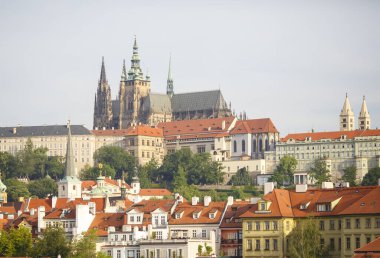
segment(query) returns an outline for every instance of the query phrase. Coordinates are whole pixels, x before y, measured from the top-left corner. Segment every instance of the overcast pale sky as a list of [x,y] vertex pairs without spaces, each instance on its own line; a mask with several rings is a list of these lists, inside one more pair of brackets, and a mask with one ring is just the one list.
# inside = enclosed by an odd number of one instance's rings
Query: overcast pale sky
[[94,97],[100,73],[101,57],[105,57],[107,75],[114,99],[118,91],[123,58],[128,64],[132,53],[133,36],[137,36],[143,70],[150,70],[152,92],[165,92],[169,56],[171,52],[175,93],[198,91],[221,88],[225,98],[236,112],[246,111],[249,118],[271,117],[283,136],[292,132],[338,130],[339,114],[347,91],[356,117],[359,113],[363,95],[365,94],[374,129],[380,125],[380,25],[380,1],[335,1],[331,0],[321,1],[186,1],[36,1],[1,0],[0,5],[0,126],[56,124],[65,124],[69,118],[75,123],[92,128]]

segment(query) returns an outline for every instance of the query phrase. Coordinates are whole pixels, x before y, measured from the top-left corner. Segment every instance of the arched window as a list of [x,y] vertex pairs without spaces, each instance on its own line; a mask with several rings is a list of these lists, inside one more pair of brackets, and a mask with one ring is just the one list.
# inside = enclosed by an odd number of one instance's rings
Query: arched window
[[242,140],[242,152],[245,152],[246,150],[245,144],[245,140]]
[[256,148],[256,139],[254,139],[253,142],[253,152],[255,153],[257,151]]
[[237,146],[236,139],[233,144],[234,144],[234,152],[237,152]]

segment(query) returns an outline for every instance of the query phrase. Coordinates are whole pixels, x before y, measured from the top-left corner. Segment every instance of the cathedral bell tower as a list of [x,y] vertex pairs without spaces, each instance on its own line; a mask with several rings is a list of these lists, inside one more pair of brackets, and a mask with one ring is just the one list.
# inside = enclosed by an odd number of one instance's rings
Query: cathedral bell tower
[[369,113],[367,107],[366,103],[365,96],[363,96],[363,100],[360,113],[358,119],[358,128],[361,130],[365,130],[370,129],[371,125],[371,121]]
[[143,98],[149,95],[150,91],[150,78],[148,75],[144,77],[144,75],[140,66],[140,59],[138,51],[138,47],[136,37],[135,38],[133,48],[133,52],[131,60],[131,66],[127,74],[125,74],[125,68],[123,68],[122,74],[119,93],[120,106],[119,129],[126,128],[132,125],[140,122],[140,108],[142,104]]
[[113,120],[112,107],[111,90],[106,77],[105,67],[104,60],[103,56],[102,61],[101,72],[96,95],[95,94],[94,113],[94,118],[93,127],[94,129],[99,128],[99,129],[104,128],[111,128]]
[[340,114],[340,131],[350,131],[354,130],[355,123],[354,120],[354,114],[351,108],[347,93],[346,92],[346,96],[344,104]]

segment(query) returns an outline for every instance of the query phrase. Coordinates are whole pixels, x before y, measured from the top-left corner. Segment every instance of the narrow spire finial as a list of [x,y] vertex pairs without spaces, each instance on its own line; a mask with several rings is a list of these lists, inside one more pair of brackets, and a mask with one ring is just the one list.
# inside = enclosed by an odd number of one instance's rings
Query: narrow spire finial
[[105,83],[107,82],[105,69],[104,56],[102,56],[102,60],[101,71],[100,79],[100,83]]
[[172,96],[174,93],[174,83],[171,70],[171,54],[170,52],[169,63],[168,75],[167,82],[167,95]]

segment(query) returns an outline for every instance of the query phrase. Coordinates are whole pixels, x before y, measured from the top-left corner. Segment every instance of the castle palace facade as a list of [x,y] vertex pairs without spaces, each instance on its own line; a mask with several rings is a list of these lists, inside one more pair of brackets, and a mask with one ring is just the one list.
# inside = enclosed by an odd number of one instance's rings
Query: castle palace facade
[[131,66],[127,74],[126,70],[125,61],[123,64],[118,97],[114,100],[112,99],[110,86],[106,77],[104,57],[102,61],[101,72],[97,90],[95,95],[94,114],[94,120],[93,125],[94,129],[123,129],[138,124],[146,124],[154,126],[161,122],[167,122],[177,120],[226,117],[231,116],[231,105],[228,106],[220,90],[214,90],[199,92],[182,93],[178,94],[174,93],[174,84],[171,72],[171,65],[169,60],[169,69],[166,94],[151,93],[151,83],[149,75],[144,76],[140,64],[140,60],[136,38],[133,47],[133,54],[131,60]]

